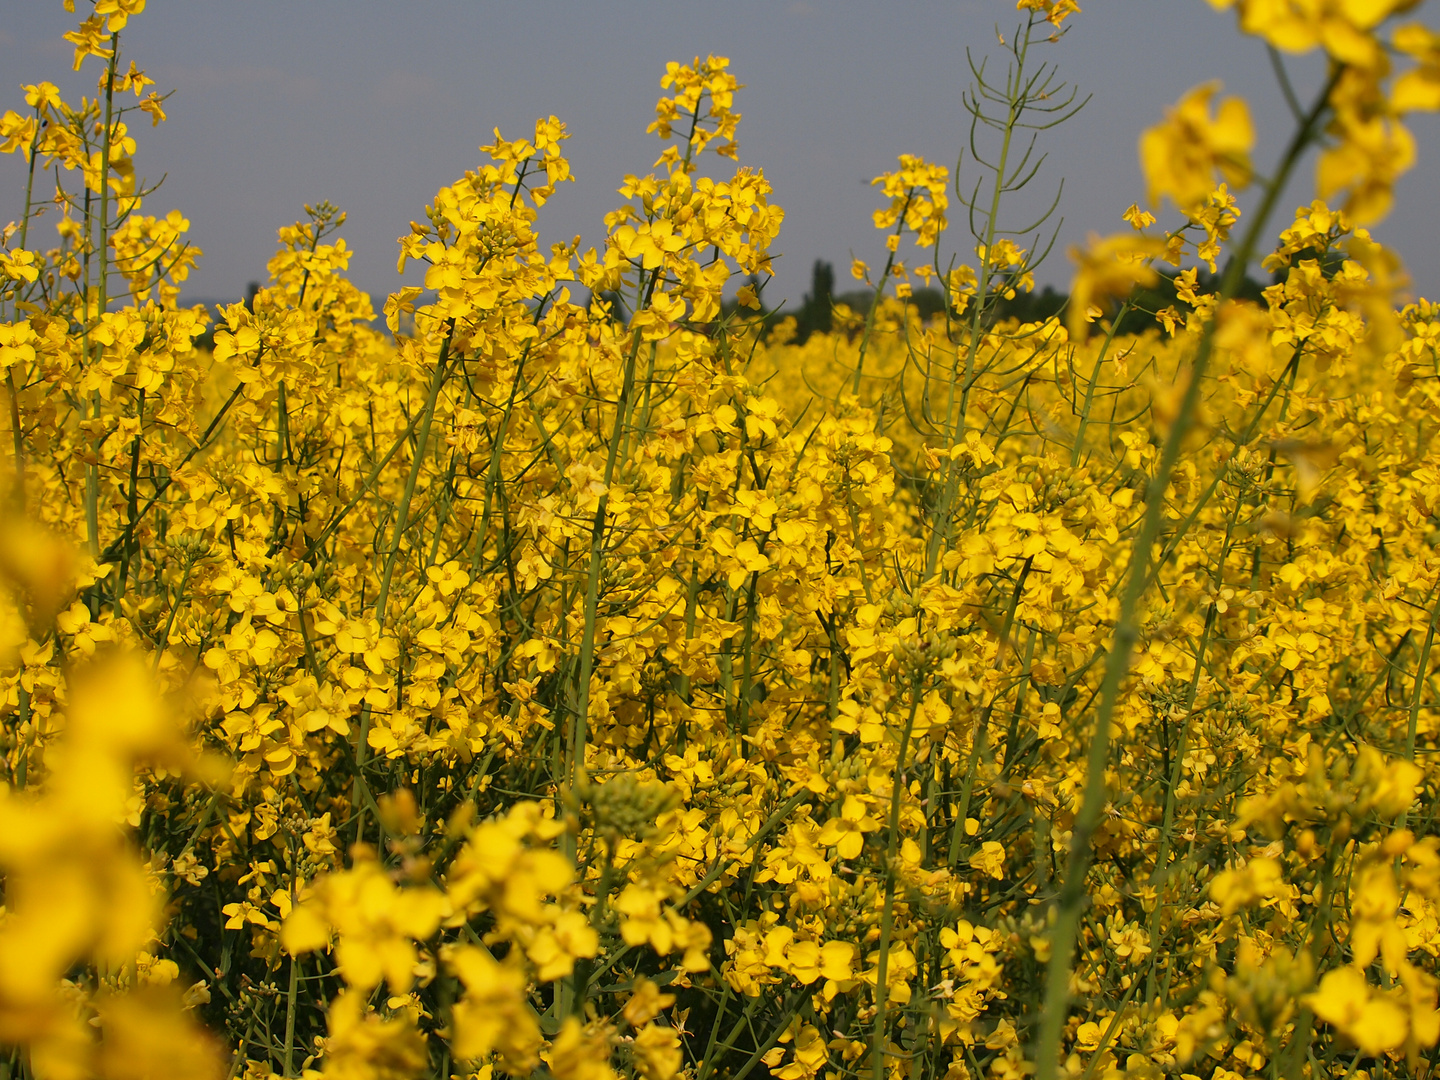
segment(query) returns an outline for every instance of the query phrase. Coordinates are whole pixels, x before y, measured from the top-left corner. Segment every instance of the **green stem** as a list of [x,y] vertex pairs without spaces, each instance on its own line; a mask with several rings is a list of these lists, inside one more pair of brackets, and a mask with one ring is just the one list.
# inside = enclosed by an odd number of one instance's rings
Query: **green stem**
[[[1030,29],[1028,25],[1014,52],[1016,63],[1012,78],[1007,79],[1007,113],[999,155],[996,162],[984,242],[985,256],[979,269],[976,291],[971,307],[962,378],[959,350],[949,374],[944,429],[947,442],[953,446],[963,433],[968,407],[968,395],[975,379],[976,354],[983,339],[983,322],[990,278],[989,260],[998,228],[999,203],[1006,188],[1006,175],[1013,134],[1025,108],[1024,70],[1028,51]],[[951,516],[959,484],[958,465],[947,460],[941,498],[932,519],[933,525],[927,548],[925,579],[933,575],[948,544],[951,527]]]
[[[455,326],[451,320],[442,341],[417,434],[413,460],[397,511],[397,518],[380,585],[375,607],[379,635],[383,637],[387,620],[388,604],[394,569],[408,522],[410,508],[418,478],[424,464],[430,431],[438,398],[446,376]],[[355,749],[355,775],[352,798],[357,844],[363,836],[366,803],[363,798],[367,793],[363,773],[368,753],[368,731],[371,708],[368,700],[362,708],[357,727]]]
[[1199,678],[1214,626],[1216,613],[1215,606],[1211,603],[1195,662],[1195,666],[1184,703],[1185,717],[1177,742],[1169,775],[1166,779],[1166,798],[1162,820],[1160,842],[1150,879],[1150,885],[1156,889],[1155,905],[1150,915],[1147,927],[1147,938],[1153,950],[1147,978],[1146,1001],[1154,998],[1154,984],[1162,951],[1155,945],[1163,906],[1159,890],[1168,868],[1177,802],[1177,792],[1183,773]]
[[[112,148],[114,79],[120,51],[118,31],[111,36],[111,49],[105,85],[105,103],[102,138],[100,178],[99,240],[98,244],[99,270],[94,311],[97,319],[104,314],[108,301],[108,242],[109,178]],[[98,562],[100,555],[99,532],[99,471],[98,460],[86,465],[85,509],[87,528],[87,547],[92,558]],[[97,392],[92,395],[92,417],[98,418],[102,400]],[[96,434],[92,448],[93,456],[98,457],[103,437]],[[91,319],[87,297],[85,320],[88,348],[88,329]]]
[[[641,332],[636,330],[626,357],[621,393],[616,403],[615,417],[602,480],[604,490],[598,498],[591,529],[583,628],[576,685],[574,714],[571,719],[570,757],[565,782],[573,787],[583,770],[587,733],[590,680],[594,665],[595,639],[598,604],[599,583],[604,560],[604,538],[608,512],[609,488],[613,480],[629,404],[634,388],[636,363],[641,342]],[[644,303],[648,301],[661,277],[658,269],[652,276]]]
[[14,467],[13,499],[18,509],[23,510],[25,502],[25,467],[22,426],[19,409],[18,394],[13,366],[6,371],[10,418],[12,428]]
[[[26,785],[28,776],[28,760],[35,737],[35,730],[31,727],[26,733],[24,742],[19,748],[14,776],[15,789],[23,791]],[[17,733],[31,724],[32,717],[30,695],[22,684],[18,691],[17,715],[18,713]]]
[[[1429,617],[1427,621],[1426,634],[1417,658],[1417,665],[1409,709],[1405,755],[1407,761],[1414,762],[1418,728],[1418,720],[1424,689],[1428,682],[1430,657],[1440,615],[1440,601],[1434,597],[1440,586],[1440,582],[1431,589]],[[1396,820],[1396,830],[1405,828],[1410,814],[1408,806]]]
[[[16,384],[13,364],[6,372],[12,434],[15,472],[13,498],[17,509],[23,511],[26,501],[23,435],[18,398],[19,389]],[[26,249],[33,197],[33,187],[40,128],[40,109],[36,106],[37,122],[36,134],[30,145],[24,203],[24,210],[21,220],[18,245],[21,250]]]
[[143,388],[138,392],[137,413],[137,432],[132,442],[127,499],[127,522],[122,544],[122,554],[117,575],[115,603],[118,610],[126,588],[130,561],[134,557],[136,545],[134,541],[138,504],[138,481],[146,394]]
[[97,289],[97,314],[103,314],[108,304],[108,241],[110,224],[108,219],[109,201],[109,178],[112,149],[114,80],[120,53],[119,46],[119,30],[111,35],[111,50],[105,87],[105,106],[100,185],[99,249],[100,267]]
[[[1111,724],[1139,631],[1139,601],[1147,583],[1152,551],[1159,538],[1165,494],[1184,440],[1194,422],[1202,380],[1214,347],[1215,322],[1211,319],[1203,331],[1183,400],[1165,441],[1157,470],[1148,487],[1145,516],[1128,566],[1112,644],[1106,662],[1088,760],[1082,806],[1074,824],[1063,884],[1058,895],[1043,1007],[1036,1044],[1037,1080],[1056,1080],[1061,1040],[1069,1005],[1069,982],[1091,858],[1091,838],[1097,830],[1107,797],[1105,774],[1109,760]],[[1235,295],[1276,202],[1300,158],[1309,145],[1342,69],[1337,68],[1319,95],[1305,121],[1295,133],[1275,177],[1268,186],[1263,202],[1224,278],[1220,295],[1222,303]]]
[[[873,329],[876,313],[882,297],[884,288],[893,269],[895,260],[895,251],[890,251],[879,282],[877,286],[866,318],[858,351],[852,386],[852,394],[858,395],[861,383],[865,355]],[[903,232],[905,210],[914,194],[914,188],[907,195],[893,234],[897,239]]]
[[[802,996],[800,992],[794,992],[787,997],[782,1007],[781,1015],[768,1037],[758,1046],[744,1064],[731,1076],[731,1080],[743,1080],[776,1044],[789,1028],[790,1021]],[[721,1057],[730,1050],[738,1039],[743,1025],[747,1026],[756,1007],[767,999],[762,996],[756,999],[737,1023],[735,1029],[717,1053]],[[713,1073],[714,1062],[707,1062],[702,1067],[698,1080],[704,1080]]]
[[1083,405],[1071,455],[1071,469],[1078,467],[1084,447],[1086,431],[1089,422],[1094,393],[1097,387],[1100,373],[1118,329],[1130,309],[1132,301],[1128,298],[1122,305],[1113,321],[1097,356],[1094,368],[1088,381]]
[[[608,494],[613,478],[634,385],[636,364],[642,334],[636,329],[626,357],[621,392],[615,406],[615,415],[602,482],[604,489],[598,498],[592,523],[584,607],[584,620],[570,721],[569,757],[562,779],[563,785],[574,790],[584,776],[584,768],[590,683],[594,661],[599,585],[604,559],[604,538],[608,512]],[[586,988],[573,973],[561,981],[558,990],[561,1013],[582,1009]],[[562,838],[563,854],[573,861],[576,853],[574,832],[567,831]],[[660,270],[655,270],[642,306],[647,303],[660,279]]]
[[168,639],[176,618],[179,605],[184,602],[185,592],[194,563],[196,559],[192,556],[185,560],[181,579],[175,600],[171,604],[170,610],[165,627],[157,642],[157,649],[154,664],[154,672],[158,673],[162,658],[168,647]]
[[920,678],[917,674],[911,681],[911,702],[901,736],[893,780],[888,824],[884,892],[881,919],[875,993],[875,1012],[870,1049],[872,1080],[883,1080],[888,1003],[888,955],[893,929],[893,907],[897,876],[896,867],[898,856],[901,806],[905,787],[904,780],[908,751],[920,698]]
[[[292,954],[290,958],[286,1004],[285,1031],[283,1053],[283,1065],[284,1075],[287,1079],[295,1077],[293,1057],[298,996],[298,984],[300,960],[298,956]],[[296,885],[292,871],[291,896],[292,907],[296,898]],[[295,858],[292,840],[292,860]]]
[[[980,714],[971,737],[972,744],[961,795],[953,825],[947,863],[952,869],[957,865],[981,747],[987,735],[990,719],[1000,698],[998,689],[986,703]],[[993,669],[1000,672],[1010,647],[1009,642],[1020,597],[1033,564],[1033,556],[1026,558],[1014,584],[1004,620],[999,631],[999,643]]]
[[[1425,635],[1419,655],[1409,710],[1405,755],[1407,761],[1413,762],[1418,729],[1418,716],[1420,711],[1424,688],[1428,680],[1429,660],[1437,628],[1437,619],[1440,619],[1440,601],[1434,601],[1430,606],[1430,612]],[[1432,601],[1436,589],[1432,587]],[[1403,826],[1403,817],[1400,824]]]

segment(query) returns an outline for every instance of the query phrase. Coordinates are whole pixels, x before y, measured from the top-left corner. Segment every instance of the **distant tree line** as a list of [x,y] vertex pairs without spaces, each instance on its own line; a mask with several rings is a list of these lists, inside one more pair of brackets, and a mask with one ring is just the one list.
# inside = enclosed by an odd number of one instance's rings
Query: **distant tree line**
[[[818,259],[812,268],[812,285],[798,309],[790,312],[781,310],[765,315],[766,322],[774,323],[789,314],[796,319],[796,341],[802,342],[812,334],[829,332],[833,327],[833,308],[842,303],[861,315],[867,314],[875,296],[872,290],[853,290],[835,294],[835,273],[832,264]],[[1155,286],[1137,289],[1130,298],[1130,304],[1115,332],[1132,335],[1162,326],[1154,314],[1171,306],[1183,311],[1184,306],[1178,299],[1176,280],[1180,271],[1168,268],[1160,271],[1160,279]],[[1022,322],[1038,322],[1063,313],[1070,296],[1048,284],[1038,291],[1018,292],[1011,298],[993,297],[987,300],[986,326],[1013,319]],[[934,286],[915,289],[906,302],[914,306],[923,321],[944,315],[945,296]],[[1202,268],[1197,275],[1195,292],[1201,295],[1218,293],[1225,271],[1212,273]],[[1260,300],[1266,284],[1246,275],[1237,294],[1244,299]],[[1332,265],[1325,266],[1327,277],[1336,268]],[[1283,275],[1277,272],[1271,280],[1280,281]]]
[[[818,259],[813,263],[811,287],[797,309],[777,308],[760,316],[768,328],[793,315],[796,323],[795,342],[802,343],[814,333],[829,333],[834,327],[834,307],[841,303],[862,316],[868,313],[875,296],[873,290],[835,291],[836,277],[832,263]],[[1137,289],[1130,298],[1130,306],[1115,329],[1118,334],[1137,334],[1163,326],[1154,314],[1171,306],[1183,312],[1184,306],[1178,299],[1176,283],[1179,271],[1167,268],[1160,271],[1157,285]],[[1022,322],[1040,322],[1063,313],[1070,297],[1047,283],[1040,291],[1018,292],[1012,297],[992,297],[987,300],[986,326],[1013,319]],[[922,321],[944,316],[945,298],[942,290],[932,287],[916,288],[906,302],[915,307]],[[627,323],[631,312],[623,296],[615,292],[601,292],[598,297],[610,305],[610,318]],[[1195,290],[1199,295],[1218,293],[1224,273],[1199,270]],[[1240,297],[1259,301],[1265,284],[1246,275],[1239,290]],[[1338,269],[1339,256],[1331,256],[1321,268],[1328,278]],[[196,342],[202,348],[213,348],[214,326]],[[250,309],[260,284],[253,282],[248,285],[245,306]],[[738,309],[734,299],[722,303],[722,314],[729,315]],[[1317,255],[1302,250],[1295,261]],[[1283,280],[1283,273],[1276,272],[1271,281]],[[758,288],[758,280],[752,277],[749,284]],[[206,305],[218,312],[220,304]]]

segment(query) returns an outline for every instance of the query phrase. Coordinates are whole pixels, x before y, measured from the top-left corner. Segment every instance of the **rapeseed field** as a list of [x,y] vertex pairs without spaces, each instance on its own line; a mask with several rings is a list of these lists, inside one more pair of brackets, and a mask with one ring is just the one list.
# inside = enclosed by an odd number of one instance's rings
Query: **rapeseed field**
[[[738,156],[737,76],[719,56],[668,66],[653,121],[657,161],[625,182],[599,248],[540,241],[547,200],[571,177],[559,118],[481,148],[486,161],[438,192],[398,246],[425,274],[375,309],[348,280],[343,212],[324,202],[282,231],[265,287],[215,320],[181,293],[199,257],[185,219],[137,180],[137,139],[165,119],[165,98],[121,48],[146,0],[81,0],[73,60],[100,88],[76,104],[42,81],[0,118],[0,148],[27,162],[26,211],[0,249],[3,514],[0,518],[0,1068],[6,1077],[665,1080],[1068,1080],[1432,1077],[1440,1026],[1440,709],[1433,657],[1440,604],[1440,310],[1403,299],[1404,269],[1369,233],[1415,153],[1406,115],[1440,107],[1440,36],[1406,0],[1211,0],[1285,59],[1320,50],[1330,74],[1313,101],[1296,99],[1289,143],[1257,148],[1246,103],[1201,85],[1136,135],[1147,191],[1073,258],[1068,308],[1042,322],[1003,317],[1005,303],[1033,288],[1037,251],[1000,227],[999,208],[1025,180],[1029,140],[1079,104],[1051,76],[1075,0],[996,5],[1018,23],[967,94],[984,182],[957,191],[948,167],[906,155],[875,183],[876,257],[850,267],[872,301],[831,310],[831,329],[803,333],[764,299],[784,220],[762,171]],[[1168,267],[1176,296],[1138,336],[1116,330]],[[1281,192],[1317,146],[1313,203],[1281,206]],[[924,288],[944,302],[925,320],[912,300]],[[1270,283],[1246,299],[1247,267]]]

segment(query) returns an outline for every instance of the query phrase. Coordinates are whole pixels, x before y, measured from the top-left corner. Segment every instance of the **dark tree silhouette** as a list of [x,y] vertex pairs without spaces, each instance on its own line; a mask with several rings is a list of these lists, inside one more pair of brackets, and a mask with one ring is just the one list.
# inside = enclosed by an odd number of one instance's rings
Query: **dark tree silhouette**
[[812,269],[812,284],[810,292],[806,294],[797,317],[796,342],[802,344],[813,333],[827,333],[832,327],[832,306],[834,295],[835,276],[833,266],[824,260],[816,260]]

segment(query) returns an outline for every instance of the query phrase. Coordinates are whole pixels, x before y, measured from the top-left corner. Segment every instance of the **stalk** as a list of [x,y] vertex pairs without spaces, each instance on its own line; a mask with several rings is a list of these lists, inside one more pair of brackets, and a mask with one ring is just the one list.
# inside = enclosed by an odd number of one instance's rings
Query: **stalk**
[[23,510],[25,502],[25,463],[22,430],[17,391],[13,366],[6,371],[9,402],[10,420],[12,426],[14,467],[13,498],[19,510]]
[[[602,482],[605,489],[598,498],[591,533],[582,637],[576,686],[575,713],[571,720],[570,759],[565,782],[572,787],[583,772],[590,684],[594,663],[594,648],[598,603],[599,580],[603,566],[605,526],[608,514],[608,490],[612,482],[630,402],[634,390],[636,365],[642,334],[636,329],[626,358],[621,393],[616,403],[615,420],[609,444]],[[653,273],[645,298],[646,304],[659,281],[660,273],[658,269]]]
[[1212,603],[1207,614],[1204,630],[1196,658],[1196,664],[1185,701],[1185,719],[1180,731],[1166,786],[1166,798],[1162,820],[1160,842],[1150,880],[1151,886],[1157,889],[1156,902],[1148,920],[1147,936],[1153,950],[1147,978],[1146,1000],[1154,1000],[1155,979],[1160,951],[1155,945],[1163,906],[1158,895],[1158,889],[1166,873],[1171,849],[1177,800],[1176,792],[1181,780],[1194,711],[1194,702],[1203,662],[1208,649],[1216,617],[1216,609]]
[[[1194,712],[1194,703],[1199,681],[1218,613],[1213,602],[1207,612],[1201,640],[1195,658],[1195,665],[1184,701],[1185,719],[1179,735],[1165,789],[1166,795],[1157,853],[1150,879],[1151,886],[1158,887],[1164,876],[1170,856],[1177,803],[1176,792],[1180,783]],[[1237,498],[1226,528],[1214,577],[1217,594],[1224,584],[1224,568],[1229,555],[1231,540],[1242,502]],[[1158,900],[1148,922],[1147,933],[1153,947],[1157,934],[1162,906]],[[1153,999],[1155,971],[1159,953],[1158,948],[1153,954],[1147,980],[1146,1001]]]
[[[765,1040],[759,1045],[741,1068],[733,1074],[732,1080],[743,1080],[777,1043],[787,1030],[791,1019],[796,1012],[803,994],[797,991],[790,994],[782,1005],[781,1017]],[[762,996],[755,999],[738,1020],[730,1035],[717,1051],[717,1056],[722,1057],[731,1050],[743,1032],[748,1027],[755,1011],[766,999]],[[702,1063],[699,1080],[707,1080],[714,1072],[714,1058]]]
[[[560,782],[573,791],[583,778],[590,683],[594,662],[599,583],[604,557],[604,535],[608,512],[608,491],[613,479],[634,386],[636,365],[642,334],[636,329],[626,357],[621,393],[618,399],[602,482],[605,489],[598,498],[591,533],[583,615],[584,621],[579,653],[579,668],[574,685],[568,759]],[[572,973],[561,981],[558,988],[559,1014],[583,1011],[587,986]],[[576,853],[574,832],[567,831],[562,837],[563,853],[573,861]],[[660,272],[656,269],[644,297],[647,303],[659,281]]]
[[[33,727],[26,734],[26,738],[19,751],[14,776],[14,786],[16,790],[23,791],[27,783],[29,754],[34,741],[35,733]],[[18,717],[17,731],[23,729],[32,723],[30,695],[22,684],[18,691],[17,713]]]
[[756,596],[759,572],[751,572],[746,595],[746,616],[742,646],[742,667],[739,699],[736,706],[737,728],[742,740],[748,733],[753,679],[754,656],[753,641],[756,617]]
[[97,286],[97,313],[104,313],[108,300],[109,173],[111,161],[112,144],[114,80],[120,53],[119,46],[119,30],[111,35],[111,55],[109,59],[106,83],[100,190],[99,244],[100,268]]
[[[1190,527],[1196,520],[1227,475],[1229,464],[1228,459],[1219,465],[1215,475],[1197,500],[1195,506],[1176,528],[1173,540],[1162,548],[1155,565],[1147,574],[1145,588],[1153,583],[1160,567],[1166,562]],[[1282,378],[1275,383],[1242,433],[1233,440],[1233,446],[1240,447],[1247,445],[1258,429],[1271,404],[1285,384],[1284,379],[1293,379],[1303,352],[1303,347],[1297,347]]]
[[[1417,669],[1409,709],[1405,755],[1407,761],[1414,762],[1418,727],[1418,719],[1425,685],[1428,680],[1429,660],[1437,628],[1437,619],[1440,619],[1440,600],[1431,604],[1426,632],[1417,661]],[[1405,819],[1408,815],[1408,811],[1400,818],[1399,827],[1403,827]],[[1432,588],[1432,596],[1436,589]]]
[[134,540],[136,520],[138,509],[138,479],[144,418],[145,392],[142,388],[138,393],[137,414],[137,433],[132,443],[127,498],[127,522],[117,578],[115,604],[118,609],[125,592],[130,562],[134,554],[135,545]]
[[393,574],[403,536],[409,522],[409,514],[415,488],[423,466],[435,409],[447,372],[454,329],[452,321],[441,344],[434,374],[432,378],[417,435],[415,454],[397,512],[396,522],[381,581],[375,609],[382,631],[387,621],[388,603]]
[[[300,961],[298,956],[292,954],[290,958],[286,1002],[285,1028],[283,1052],[283,1073],[287,1080],[295,1076],[293,1057],[297,1008],[299,965]],[[297,858],[293,835],[291,839],[292,878],[290,892],[292,909],[296,901],[298,871],[296,868]]]
[[[375,605],[379,634],[383,636],[387,620],[388,603],[395,564],[408,522],[410,509],[419,474],[424,464],[430,431],[438,398],[446,377],[455,324],[451,321],[442,340],[426,402],[421,415],[413,461],[397,511],[396,522]],[[363,836],[365,806],[361,796],[368,793],[363,776],[368,750],[368,731],[371,707],[367,701],[362,709],[356,733],[355,756],[355,775],[352,797],[357,843]]]
[[[989,722],[999,698],[998,690],[987,702],[981,712],[971,737],[972,744],[961,795],[953,825],[948,855],[948,864],[952,869],[957,865],[981,747],[987,735]],[[995,670],[999,671],[1004,661],[1021,594],[1033,564],[1033,556],[1026,559],[1016,580],[999,635],[1000,640],[995,659]]]
[[[896,251],[890,251],[872,302],[867,315],[858,351],[852,386],[852,394],[859,395],[864,359],[873,329],[876,313],[881,300],[884,288],[894,267]],[[914,189],[910,189],[892,235],[898,238],[902,234],[905,218],[905,212],[914,194]]]
[[190,554],[185,560],[175,601],[171,604],[165,627],[158,640],[154,663],[153,672],[158,674],[162,659],[168,647],[168,640],[178,612],[179,605],[184,602],[186,589],[196,558],[194,554]]
[[[1075,821],[1063,884],[1054,909],[1056,914],[1043,1008],[1036,1045],[1037,1080],[1056,1080],[1060,1045],[1069,1003],[1069,985],[1086,880],[1092,857],[1090,839],[1098,827],[1106,797],[1105,773],[1109,758],[1110,727],[1133,650],[1139,636],[1138,607],[1149,578],[1151,554],[1160,534],[1164,496],[1199,403],[1201,382],[1213,351],[1215,324],[1213,320],[1205,326],[1182,403],[1165,441],[1157,470],[1148,487],[1145,517],[1127,571],[1112,647],[1108,653],[1088,760],[1082,807]],[[1279,169],[1267,188],[1262,204],[1225,276],[1220,294],[1222,302],[1235,295],[1276,202],[1303,152],[1308,147],[1342,69],[1337,67],[1289,144]]]
[[[1435,599],[1436,590],[1440,590],[1440,583],[1436,584],[1431,591],[1426,633],[1417,658],[1417,667],[1409,705],[1405,756],[1407,761],[1414,762],[1418,727],[1418,719],[1424,690],[1428,680],[1430,657],[1437,629],[1437,622],[1440,618],[1440,600]],[[1405,828],[1411,813],[1409,806],[1396,820],[1396,830]]]
[[[13,497],[17,509],[23,511],[26,502],[23,434],[18,399],[19,390],[16,385],[13,364],[6,372],[13,446],[15,476],[14,480]],[[23,213],[19,233],[19,248],[23,250],[26,246],[32,205],[36,155],[39,143],[39,119],[40,111],[37,105],[37,129],[29,150]]]
[[[975,295],[972,301],[968,339],[965,344],[964,377],[960,378],[961,364],[958,350],[949,375],[944,430],[946,440],[953,445],[963,433],[969,390],[974,380],[975,357],[982,337],[982,320],[990,277],[988,263],[998,228],[999,203],[1006,186],[1005,178],[1014,131],[1024,109],[1023,72],[1028,49],[1030,28],[1028,24],[1015,49],[1016,64],[1013,79],[1007,83],[1008,109],[987,215],[985,246],[987,264],[980,267]],[[951,513],[958,486],[957,467],[953,461],[947,461],[941,499],[933,519],[935,524],[927,548],[925,579],[934,573],[949,537]],[[958,391],[959,419],[955,419]],[[975,109],[980,107],[978,89]]]
[[1089,423],[1094,393],[1098,383],[1100,373],[1118,329],[1132,305],[1132,300],[1127,298],[1118,311],[1111,325],[1096,359],[1095,365],[1087,384],[1085,396],[1072,450],[1070,464],[1072,469],[1078,467],[1084,447],[1086,431]]
[[881,919],[875,994],[875,1013],[870,1047],[872,1080],[883,1080],[885,1038],[888,1006],[888,953],[893,930],[893,906],[897,875],[895,866],[898,856],[900,815],[907,755],[920,699],[920,678],[918,674],[911,681],[911,701],[900,742],[893,781],[888,826],[885,871],[885,885]]
[[[111,35],[111,55],[107,66],[100,174],[99,244],[99,271],[94,309],[97,318],[104,313],[107,305],[108,267],[108,240],[109,178],[112,144],[114,78],[119,55],[119,31]],[[99,494],[98,462],[87,463],[84,503],[87,527],[87,547],[93,560],[100,561],[98,508]],[[85,350],[88,356],[90,313],[91,305],[87,296],[85,316],[86,333]],[[98,418],[101,406],[100,396],[96,391],[92,396],[93,415]],[[94,455],[98,457],[101,441],[98,435],[92,448]],[[99,613],[92,610],[92,617]]]

